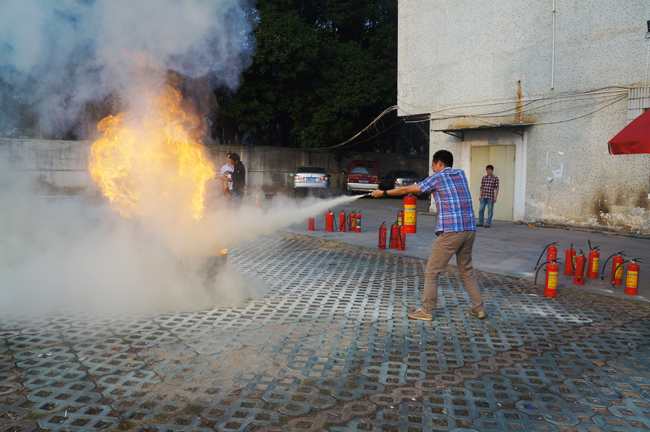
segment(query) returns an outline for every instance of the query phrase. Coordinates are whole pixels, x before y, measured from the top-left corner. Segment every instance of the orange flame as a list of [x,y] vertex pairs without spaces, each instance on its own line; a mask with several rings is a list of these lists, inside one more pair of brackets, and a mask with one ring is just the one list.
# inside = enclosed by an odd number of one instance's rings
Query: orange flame
[[194,139],[200,124],[199,117],[183,104],[180,92],[168,85],[164,85],[160,96],[153,98],[152,107],[144,113],[132,111],[104,118],[98,125],[98,130],[104,135],[92,144],[89,165],[92,178],[98,183],[103,195],[109,198],[112,208],[120,212],[121,216],[149,215],[157,211],[173,211],[199,219],[204,215],[205,182],[215,177],[214,165],[205,156],[203,145]]

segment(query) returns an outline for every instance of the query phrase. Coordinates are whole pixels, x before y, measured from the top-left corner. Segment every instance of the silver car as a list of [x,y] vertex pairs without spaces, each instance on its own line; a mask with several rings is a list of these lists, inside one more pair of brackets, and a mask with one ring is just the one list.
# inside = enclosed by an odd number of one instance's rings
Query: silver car
[[310,192],[316,192],[322,195],[327,195],[330,190],[330,179],[331,175],[327,173],[324,167],[307,165],[297,167],[296,171],[292,175],[292,190],[294,197],[301,194],[305,195]]
[[421,181],[421,178],[416,172],[407,170],[391,170],[382,178],[381,189],[385,190],[389,190],[398,187],[411,185],[420,181]]

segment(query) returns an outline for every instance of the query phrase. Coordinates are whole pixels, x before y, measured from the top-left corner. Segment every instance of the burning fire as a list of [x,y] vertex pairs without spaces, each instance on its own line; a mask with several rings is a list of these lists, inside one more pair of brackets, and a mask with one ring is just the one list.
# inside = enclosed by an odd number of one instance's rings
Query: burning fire
[[89,166],[92,178],[97,182],[104,196],[108,197],[112,207],[126,217],[151,214],[161,207],[166,211],[171,210],[198,220],[204,215],[205,182],[215,176],[214,165],[206,158],[202,144],[198,142],[198,132],[201,119],[183,102],[181,92],[169,85],[164,85],[159,96],[154,97],[145,112],[130,111],[114,116],[109,116],[100,121],[97,129],[104,135],[92,144]]

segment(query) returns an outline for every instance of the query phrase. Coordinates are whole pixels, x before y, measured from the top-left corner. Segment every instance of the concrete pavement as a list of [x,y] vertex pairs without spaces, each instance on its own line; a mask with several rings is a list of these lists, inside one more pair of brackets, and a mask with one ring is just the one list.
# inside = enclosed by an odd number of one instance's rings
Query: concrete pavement
[[[618,298],[650,303],[650,258],[650,239],[609,233],[593,233],[574,230],[536,227],[512,222],[494,221],[489,229],[478,227],[473,256],[474,267],[479,270],[531,280],[535,278],[535,265],[545,246],[552,242],[559,242],[557,258],[561,258],[558,292],[560,296],[563,289],[576,289]],[[315,231],[307,231],[307,222],[293,225],[285,231],[370,248],[377,248],[379,226],[385,220],[390,234],[390,225],[395,222],[397,213],[402,207],[402,198],[361,198],[349,205],[331,209],[337,220],[342,209],[346,212],[362,210],[362,233],[338,232],[330,233],[325,231],[325,214],[316,218]],[[607,265],[604,279],[587,279],[584,286],[573,285],[573,277],[563,275],[565,251],[573,243],[574,248],[589,253],[588,240],[595,246],[600,246],[600,275],[607,257],[619,251],[626,251],[627,258],[640,258],[645,262],[641,264],[638,295],[631,296],[624,293],[624,286],[612,287],[609,283],[611,260]],[[398,255],[427,259],[435,237],[436,217],[427,212],[428,200],[418,200],[418,217],[417,234],[407,235],[406,250],[386,249]],[[544,274],[544,268],[538,274],[538,289],[543,292]],[[455,257],[449,264],[455,265]]]

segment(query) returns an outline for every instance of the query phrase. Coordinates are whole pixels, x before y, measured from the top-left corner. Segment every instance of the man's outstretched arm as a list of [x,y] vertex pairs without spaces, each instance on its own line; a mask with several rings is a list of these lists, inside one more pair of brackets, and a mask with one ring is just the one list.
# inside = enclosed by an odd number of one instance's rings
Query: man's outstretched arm
[[399,187],[388,191],[376,190],[371,193],[372,197],[376,198],[384,196],[384,193],[389,196],[399,196],[406,195],[410,193],[414,194],[418,194],[422,192],[418,187],[416,183],[412,185]]

